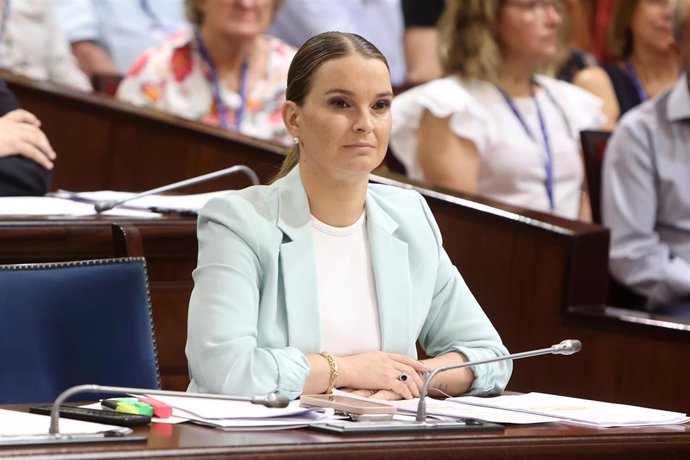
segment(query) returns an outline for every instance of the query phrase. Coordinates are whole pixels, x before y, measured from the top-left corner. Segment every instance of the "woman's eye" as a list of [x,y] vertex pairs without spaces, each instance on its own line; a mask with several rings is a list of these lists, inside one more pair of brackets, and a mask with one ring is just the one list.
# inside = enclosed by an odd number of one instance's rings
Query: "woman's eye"
[[377,102],[373,105],[373,109],[377,111],[383,111],[388,109],[391,105],[391,101],[389,100],[381,100]]
[[349,105],[345,100],[341,99],[334,99],[330,101],[330,105],[331,105],[336,108],[345,108],[349,107]]

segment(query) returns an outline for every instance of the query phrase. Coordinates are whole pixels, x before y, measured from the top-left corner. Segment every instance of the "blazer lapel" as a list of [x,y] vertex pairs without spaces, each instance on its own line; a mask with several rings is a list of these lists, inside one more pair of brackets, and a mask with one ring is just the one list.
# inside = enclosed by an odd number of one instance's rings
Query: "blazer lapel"
[[318,297],[318,292],[314,287],[318,285],[316,277],[315,258],[308,201],[300,179],[299,168],[295,167],[279,184],[278,227],[284,232],[283,241],[280,247],[280,262],[281,276],[284,286],[289,346],[298,348],[307,354],[320,351],[320,323]]
[[400,328],[409,328],[412,323],[409,292],[410,286],[410,270],[407,243],[397,238],[394,233],[398,225],[376,202],[368,193],[366,202],[367,214],[367,227],[378,302],[382,351],[406,354],[409,350],[410,331]]

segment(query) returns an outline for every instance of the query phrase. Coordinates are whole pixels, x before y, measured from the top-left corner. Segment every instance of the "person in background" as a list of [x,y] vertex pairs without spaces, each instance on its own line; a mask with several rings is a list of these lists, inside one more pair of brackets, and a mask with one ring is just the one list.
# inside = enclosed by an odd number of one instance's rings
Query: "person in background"
[[423,2],[415,0],[402,0],[402,7],[405,26],[404,33],[404,45],[407,74],[405,84],[413,85],[429,81],[444,75],[439,55],[439,40],[436,25],[445,7],[445,0],[434,0]]
[[647,299],[645,307],[653,312],[677,316],[690,322],[690,89],[688,79],[690,71],[690,0],[678,0],[674,15],[674,35],[678,41],[684,72],[672,87],[655,98],[629,111],[621,120],[609,141],[603,165],[602,210],[604,224],[611,228],[610,269],[615,279]]
[[571,219],[591,220],[590,206],[584,187],[584,171],[578,131],[600,127],[605,121],[600,100],[575,86],[539,73],[555,66],[561,49],[559,40],[563,6],[559,0],[526,1],[522,0],[449,0],[441,22],[442,58],[447,77],[416,87],[396,97],[393,106],[394,125],[391,140],[392,150],[404,165],[410,178],[461,192],[476,194],[509,204],[551,213]]
[[[390,105],[393,96],[387,60],[371,43],[354,34],[328,32],[309,39],[296,54],[288,75],[287,100],[282,109],[283,119],[295,142],[276,181],[268,186],[253,186],[210,201],[200,212],[198,223],[199,255],[189,309],[187,351],[192,380],[188,391],[243,395],[255,395],[279,390],[294,399],[302,393],[329,393],[335,388],[346,388],[381,400],[418,397],[423,374],[436,366],[507,355],[499,337],[443,248],[440,231],[423,197],[416,192],[395,187],[368,184],[370,173],[385,157],[391,125]],[[439,374],[430,385],[444,395],[501,393],[507,382],[513,366],[507,361],[474,368],[464,368]],[[417,340],[432,359],[417,360]]]
[[183,0],[54,0],[60,24],[82,71],[89,76],[96,74],[113,75],[124,75],[131,67],[136,58],[146,50],[161,43],[170,35],[181,30],[189,29],[190,26],[185,17]]
[[285,82],[288,68],[295,50],[283,42],[264,33],[269,26],[279,2],[275,0],[186,0],[187,14],[194,27],[194,31],[186,31],[175,35],[156,48],[149,50],[140,56],[119,86],[116,97],[139,106],[151,107],[188,119],[197,120],[250,136],[287,145],[291,142],[281,118],[281,109],[285,96]]
[[43,196],[49,191],[51,175],[56,155],[47,138],[40,128],[40,121],[31,113],[20,109],[14,96],[3,80],[0,80],[0,196]]
[[403,45],[404,24],[400,0],[284,0],[269,33],[296,47],[301,46],[308,38],[319,33],[334,30],[359,34],[376,45],[388,59],[391,67],[391,77],[394,86],[404,85],[406,76],[405,53]]
[[604,101],[604,109],[608,122],[604,128],[612,130],[625,112],[669,88],[678,78],[680,67],[677,50],[672,36],[670,16],[675,0],[626,0],[619,1],[613,15],[609,35],[610,53],[619,59],[616,63],[586,68],[574,76],[573,83],[591,92]]
[[52,0],[0,0],[0,67],[16,74],[40,81],[50,81],[76,89],[90,92],[92,88],[88,78],[79,69],[57,20]]

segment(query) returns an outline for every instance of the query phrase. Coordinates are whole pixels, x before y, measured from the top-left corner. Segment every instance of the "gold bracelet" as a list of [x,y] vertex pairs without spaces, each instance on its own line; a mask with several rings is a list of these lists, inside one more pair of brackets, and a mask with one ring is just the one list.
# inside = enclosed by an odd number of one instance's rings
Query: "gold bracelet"
[[338,367],[336,362],[332,355],[325,351],[323,351],[318,354],[327,360],[330,370],[330,378],[329,385],[326,391],[326,394],[331,394],[334,388],[336,388],[338,376]]

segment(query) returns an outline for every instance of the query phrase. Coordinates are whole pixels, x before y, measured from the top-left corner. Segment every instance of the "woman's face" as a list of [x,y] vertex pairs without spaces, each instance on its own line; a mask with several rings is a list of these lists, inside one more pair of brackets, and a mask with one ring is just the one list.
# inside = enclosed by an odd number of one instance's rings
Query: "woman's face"
[[497,38],[502,51],[505,58],[516,58],[533,65],[540,65],[555,57],[558,51],[559,38],[558,30],[562,22],[563,3],[559,0],[507,0],[503,5],[497,25]]
[[228,35],[251,37],[264,33],[271,24],[273,9],[273,0],[198,0],[198,7],[202,12],[204,17],[201,29],[209,28],[216,32]]
[[391,115],[390,108],[393,95],[388,68],[382,61],[354,53],[345,57],[330,60],[321,65],[313,76],[310,90],[301,107],[291,101],[285,102],[284,119],[291,134],[299,138],[301,174],[316,174],[323,179],[350,179],[359,180],[367,175],[381,163],[386,153],[391,127]]
[[674,44],[671,19],[672,13],[675,6],[675,0],[639,0],[631,19],[630,27],[633,37],[633,46],[640,46],[650,47],[659,51],[666,52],[673,48]]

